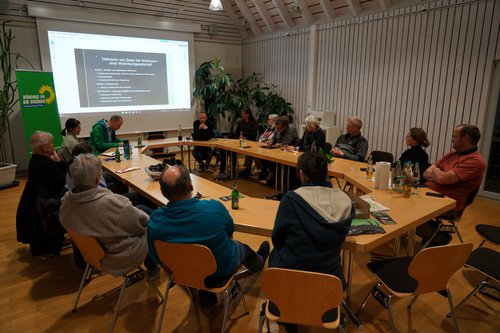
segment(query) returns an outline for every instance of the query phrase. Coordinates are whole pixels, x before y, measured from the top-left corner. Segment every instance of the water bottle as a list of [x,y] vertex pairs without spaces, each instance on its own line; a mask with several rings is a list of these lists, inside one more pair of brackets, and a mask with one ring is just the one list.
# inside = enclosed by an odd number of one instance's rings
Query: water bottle
[[120,151],[118,147],[116,147],[115,154],[115,161],[117,162],[121,162],[121,155]]
[[374,169],[372,155],[370,155],[367,162],[366,173],[366,178],[368,179],[372,179],[373,177],[373,173]]
[[403,190],[403,197],[408,199],[411,195],[412,187],[412,174],[413,172],[411,167],[411,163],[408,162],[404,164],[406,165],[404,169],[403,186],[402,184]]
[[413,173],[413,188],[417,189],[420,185],[420,177],[419,162],[415,163]]
[[123,141],[124,155],[125,160],[130,160],[130,144],[128,139],[126,139]]
[[141,136],[138,136],[137,141],[137,146],[138,148],[142,148],[142,140]]
[[179,123],[178,130],[178,141],[182,141],[183,138],[182,133],[182,129],[180,124]]
[[242,131],[240,133],[239,140],[240,148],[243,148],[244,142],[244,137]]

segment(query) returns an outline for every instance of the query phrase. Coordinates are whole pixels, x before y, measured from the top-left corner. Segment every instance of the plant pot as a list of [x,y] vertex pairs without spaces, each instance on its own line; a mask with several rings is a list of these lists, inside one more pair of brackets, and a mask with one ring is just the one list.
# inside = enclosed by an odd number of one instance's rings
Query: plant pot
[[14,182],[15,178],[17,165],[8,163],[0,162],[0,187],[12,184]]

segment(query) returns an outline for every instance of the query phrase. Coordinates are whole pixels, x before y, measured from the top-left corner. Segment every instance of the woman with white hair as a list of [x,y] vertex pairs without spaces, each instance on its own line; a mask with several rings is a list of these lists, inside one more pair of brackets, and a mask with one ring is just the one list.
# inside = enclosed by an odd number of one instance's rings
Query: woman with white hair
[[319,122],[317,118],[313,116],[306,117],[304,122],[306,127],[305,131],[296,148],[300,151],[319,151],[320,149],[324,149],[325,146],[326,136],[324,132],[320,127]]

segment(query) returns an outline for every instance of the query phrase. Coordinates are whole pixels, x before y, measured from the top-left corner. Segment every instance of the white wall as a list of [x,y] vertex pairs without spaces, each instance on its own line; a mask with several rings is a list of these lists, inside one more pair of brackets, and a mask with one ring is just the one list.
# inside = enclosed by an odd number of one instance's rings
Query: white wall
[[422,127],[428,132],[432,145],[428,149],[432,163],[451,149],[451,137],[454,126],[461,123],[475,124],[483,131],[494,59],[500,59],[500,2],[493,0],[478,1],[460,0],[446,0],[428,3],[426,11],[421,11],[422,7],[415,6],[314,26],[306,31],[300,30],[245,41],[243,49],[244,74],[255,72],[263,73],[265,81],[278,85],[284,97],[292,103],[296,113],[296,122],[301,122],[308,110],[332,110],[337,112],[337,125],[343,127],[347,116],[358,115],[364,120],[363,135],[369,140],[369,150],[386,150],[398,157],[405,148],[404,137],[410,127]]
[[[195,36],[195,65],[198,66],[203,62],[212,59],[217,58],[221,59],[223,65],[227,67],[236,77],[241,76],[242,66],[241,58],[242,48],[241,44],[237,42],[197,41]],[[39,53],[38,40],[34,18],[21,18],[18,20],[14,17],[9,25],[16,37],[12,44],[12,52],[18,52],[29,59],[36,69],[41,69],[41,61]],[[17,106],[11,120],[11,124],[13,132],[13,137],[15,156],[15,162],[19,165],[18,170],[26,170],[29,162],[25,147],[25,142],[22,124],[21,114],[19,111],[19,106]],[[123,20],[126,21],[126,16]]]

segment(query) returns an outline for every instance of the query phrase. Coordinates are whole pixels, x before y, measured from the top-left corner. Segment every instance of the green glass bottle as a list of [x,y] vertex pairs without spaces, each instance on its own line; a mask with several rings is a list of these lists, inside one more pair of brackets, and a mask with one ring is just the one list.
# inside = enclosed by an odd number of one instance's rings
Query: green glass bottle
[[239,192],[237,188],[237,183],[235,180],[233,183],[233,189],[231,193],[231,208],[234,210],[239,209]]
[[138,148],[142,148],[142,140],[141,136],[138,136],[137,141],[137,146]]
[[120,151],[118,147],[116,147],[115,154],[115,161],[117,162],[121,162],[121,155]]

